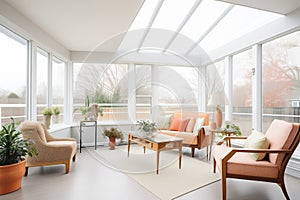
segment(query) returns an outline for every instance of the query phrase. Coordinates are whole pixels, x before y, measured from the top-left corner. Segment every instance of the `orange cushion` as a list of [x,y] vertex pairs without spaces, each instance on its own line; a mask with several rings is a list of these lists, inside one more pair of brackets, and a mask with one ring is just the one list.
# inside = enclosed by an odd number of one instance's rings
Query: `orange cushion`
[[191,118],[189,121],[189,123],[188,123],[185,131],[188,132],[193,132],[194,127],[196,120],[195,118]]
[[178,131],[179,130],[180,122],[181,124],[181,119],[179,118],[173,118],[173,119],[170,126],[169,130]]
[[181,120],[178,130],[179,131],[184,132],[185,131],[188,124],[190,120],[191,119],[183,119],[185,120]]

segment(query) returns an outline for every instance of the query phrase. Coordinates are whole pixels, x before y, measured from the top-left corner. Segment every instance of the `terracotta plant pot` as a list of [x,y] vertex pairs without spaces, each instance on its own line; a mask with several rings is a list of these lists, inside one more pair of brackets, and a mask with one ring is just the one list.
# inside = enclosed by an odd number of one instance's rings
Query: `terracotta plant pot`
[[222,124],[222,112],[216,112],[215,115],[216,128],[221,128]]
[[114,137],[109,137],[109,148],[110,150],[114,150],[116,145],[116,138]]
[[26,160],[23,161],[15,164],[0,166],[0,195],[9,193],[17,190],[21,188],[22,179],[25,173],[25,168]]

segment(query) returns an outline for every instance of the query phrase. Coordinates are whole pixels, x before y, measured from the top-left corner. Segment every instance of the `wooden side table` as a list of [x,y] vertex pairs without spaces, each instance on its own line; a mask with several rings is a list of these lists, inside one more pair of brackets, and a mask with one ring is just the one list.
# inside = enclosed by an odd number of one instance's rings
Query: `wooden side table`
[[[227,136],[231,136],[229,135],[235,134],[235,131],[225,131],[225,129],[220,128],[218,129],[212,130],[208,130],[211,132],[210,145],[209,160],[211,159],[212,147],[213,143],[215,139],[215,134],[220,133],[222,133],[226,135]],[[227,146],[231,146],[231,142],[230,139],[227,145]]]

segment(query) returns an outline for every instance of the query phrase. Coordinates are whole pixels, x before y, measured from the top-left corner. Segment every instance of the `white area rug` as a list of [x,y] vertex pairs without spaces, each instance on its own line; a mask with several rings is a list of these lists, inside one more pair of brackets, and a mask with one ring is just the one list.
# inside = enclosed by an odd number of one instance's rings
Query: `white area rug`
[[148,149],[146,150],[146,154],[143,153],[143,147],[136,145],[132,145],[130,151],[130,157],[127,156],[127,146],[119,146],[114,150],[108,150],[108,147],[100,148],[96,151],[90,151],[94,157],[107,166],[115,169],[124,173],[136,181],[147,189],[161,199],[172,199],[180,196],[216,181],[220,179],[219,174],[214,174],[212,171],[212,166],[209,164],[199,160],[200,159],[183,156],[181,170],[178,166],[178,151],[164,151],[160,153],[160,167],[158,176],[156,173],[156,152]]

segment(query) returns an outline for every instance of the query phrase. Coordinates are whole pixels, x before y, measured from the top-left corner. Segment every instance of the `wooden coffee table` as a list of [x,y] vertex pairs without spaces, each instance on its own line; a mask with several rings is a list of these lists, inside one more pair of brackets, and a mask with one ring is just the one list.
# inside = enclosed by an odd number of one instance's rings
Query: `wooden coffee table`
[[146,148],[156,151],[156,174],[158,174],[159,168],[159,155],[161,151],[177,149],[179,150],[179,169],[181,169],[182,149],[182,140],[184,139],[180,138],[174,137],[161,134],[156,134],[155,136],[148,138],[143,138],[140,136],[133,134],[129,134],[128,137],[128,157],[130,153],[130,148],[131,142],[133,142],[143,146],[144,150],[144,153],[146,153]]

